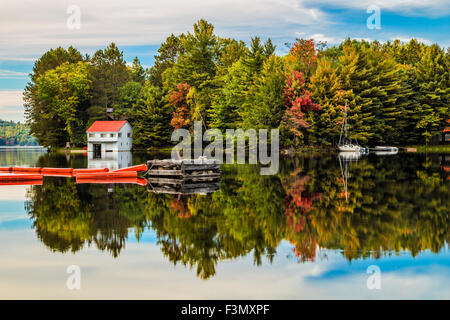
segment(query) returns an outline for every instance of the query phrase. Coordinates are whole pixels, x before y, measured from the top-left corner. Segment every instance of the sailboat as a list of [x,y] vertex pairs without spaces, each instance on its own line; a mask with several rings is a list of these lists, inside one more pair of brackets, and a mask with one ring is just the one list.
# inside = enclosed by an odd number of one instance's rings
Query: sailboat
[[357,153],[366,151],[366,148],[364,148],[360,146],[356,143],[352,143],[351,139],[348,136],[348,132],[347,111],[347,104],[345,104],[344,113],[344,121],[342,125],[341,130],[338,146],[337,147],[340,152],[353,152]]

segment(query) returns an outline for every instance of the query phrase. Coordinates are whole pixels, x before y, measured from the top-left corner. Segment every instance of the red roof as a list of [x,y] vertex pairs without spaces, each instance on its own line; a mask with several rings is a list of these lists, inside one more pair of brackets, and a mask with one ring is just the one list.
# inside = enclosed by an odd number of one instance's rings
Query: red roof
[[97,121],[93,123],[91,127],[86,131],[88,132],[116,132],[120,130],[127,121],[125,120],[121,120],[123,121]]
[[449,132],[450,132],[450,127],[446,127],[442,132],[444,133]]

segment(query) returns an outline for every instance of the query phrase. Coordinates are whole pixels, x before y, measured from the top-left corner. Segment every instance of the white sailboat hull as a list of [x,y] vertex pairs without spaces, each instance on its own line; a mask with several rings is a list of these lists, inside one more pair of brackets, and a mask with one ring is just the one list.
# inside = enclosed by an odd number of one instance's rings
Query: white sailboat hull
[[361,149],[361,147],[356,145],[342,145],[337,147],[340,152],[359,152]]

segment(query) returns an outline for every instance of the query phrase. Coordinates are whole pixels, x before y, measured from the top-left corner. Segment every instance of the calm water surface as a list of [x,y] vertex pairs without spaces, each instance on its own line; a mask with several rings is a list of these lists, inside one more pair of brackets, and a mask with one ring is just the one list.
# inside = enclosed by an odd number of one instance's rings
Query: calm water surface
[[[158,298],[163,299],[250,298],[259,299],[340,298],[429,298],[450,299],[449,209],[450,205],[450,155],[422,155],[400,154],[386,157],[371,155],[356,162],[339,161],[337,156],[289,158],[282,160],[279,173],[274,176],[261,176],[256,165],[223,165],[221,187],[218,192],[207,195],[178,196],[150,193],[144,186],[116,184],[76,184],[75,179],[46,177],[42,186],[0,186],[0,298]],[[0,166],[88,167],[89,163],[84,155],[50,155],[42,150],[0,150]],[[81,290],[67,290],[67,270],[71,264],[81,267]],[[369,290],[367,268],[372,265],[378,266],[381,272],[381,289]],[[139,164],[160,155],[132,155],[132,164]]]

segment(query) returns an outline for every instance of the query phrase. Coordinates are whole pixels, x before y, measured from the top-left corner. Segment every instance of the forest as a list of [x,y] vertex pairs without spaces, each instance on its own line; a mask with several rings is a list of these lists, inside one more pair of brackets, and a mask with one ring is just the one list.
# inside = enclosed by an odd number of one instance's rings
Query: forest
[[409,145],[436,143],[450,116],[449,104],[450,86],[450,51],[435,44],[428,45],[413,39],[406,43],[397,40],[385,43],[348,39],[335,47],[309,39],[297,39],[292,43],[288,43],[289,53],[281,56],[276,54],[276,49],[271,40],[253,37],[249,45],[239,40],[214,35],[214,26],[204,20],[199,20],[189,32],[178,35],[171,35],[161,44],[152,67],[145,69],[137,57],[130,64],[125,61],[122,53],[114,43],[90,56],[81,54],[75,47],[51,49],[36,61],[24,95],[27,124],[41,146],[60,147],[69,142],[79,147],[86,144],[86,130],[95,120],[116,119],[127,119],[134,127],[133,138],[134,148],[145,149],[171,146],[170,135],[177,128],[191,129],[195,120],[203,121],[206,127],[224,130],[228,128],[279,128],[281,147],[329,147],[335,145],[339,137],[343,116],[343,109],[346,104],[351,138],[369,147],[376,144]]
[[11,121],[5,121],[0,119],[0,146],[33,146],[37,145],[37,139],[31,136],[29,128],[24,124],[18,123]]

